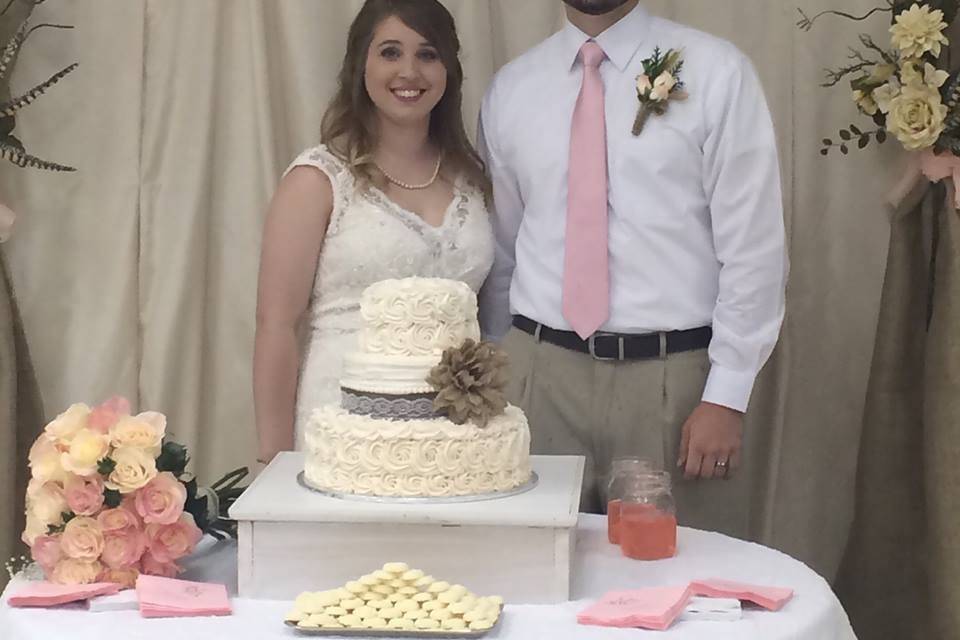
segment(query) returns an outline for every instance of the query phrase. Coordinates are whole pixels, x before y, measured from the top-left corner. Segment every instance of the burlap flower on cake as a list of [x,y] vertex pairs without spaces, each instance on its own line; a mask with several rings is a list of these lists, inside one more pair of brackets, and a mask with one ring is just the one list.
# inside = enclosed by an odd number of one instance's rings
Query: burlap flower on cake
[[507,382],[505,369],[507,362],[506,354],[490,342],[478,342],[468,338],[458,347],[452,347],[445,350],[439,364],[433,368],[426,381],[439,391],[434,401],[434,409],[439,413],[447,415],[451,421],[457,424],[471,422],[484,428],[493,417],[502,414],[507,405],[503,391]]

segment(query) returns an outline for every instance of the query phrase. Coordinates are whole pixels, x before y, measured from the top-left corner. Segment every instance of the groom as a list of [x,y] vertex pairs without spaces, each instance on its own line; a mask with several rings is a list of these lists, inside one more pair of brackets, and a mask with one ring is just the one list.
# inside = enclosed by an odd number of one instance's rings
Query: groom
[[[758,78],[749,60],[726,41],[650,15],[636,0],[565,0],[567,19],[564,29],[500,70],[483,101],[478,140],[494,185],[496,264],[481,294],[481,319],[486,337],[501,340],[512,361],[512,399],[528,413],[535,454],[583,454],[587,459],[582,508],[602,512],[606,477],[614,456],[643,456],[672,470],[680,523],[745,536],[751,487],[737,471],[743,456],[762,454],[743,447],[743,419],[756,377],[775,345],[783,317],[786,259],[778,162],[772,123]],[[658,48],[671,75],[643,78]],[[640,90],[649,103],[666,109],[638,119]]]

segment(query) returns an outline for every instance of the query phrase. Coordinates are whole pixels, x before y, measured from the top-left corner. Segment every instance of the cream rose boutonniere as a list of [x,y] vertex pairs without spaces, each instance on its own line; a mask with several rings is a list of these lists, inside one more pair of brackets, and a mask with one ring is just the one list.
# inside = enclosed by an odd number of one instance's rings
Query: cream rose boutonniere
[[658,46],[651,57],[642,61],[644,73],[637,77],[636,89],[640,105],[632,130],[633,136],[639,136],[651,115],[663,115],[667,111],[670,100],[683,100],[689,97],[679,76],[684,63],[681,50],[670,49],[664,54]]

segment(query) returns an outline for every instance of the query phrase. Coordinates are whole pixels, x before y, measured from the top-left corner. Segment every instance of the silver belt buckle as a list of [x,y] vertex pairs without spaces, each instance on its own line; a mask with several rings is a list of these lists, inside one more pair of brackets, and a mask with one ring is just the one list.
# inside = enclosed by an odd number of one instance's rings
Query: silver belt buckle
[[595,349],[595,339],[599,336],[612,336],[616,334],[599,333],[595,333],[588,338],[588,351],[590,356],[594,359],[600,361],[623,361],[625,358],[624,336],[617,336],[618,340],[618,357],[606,357],[598,356]]

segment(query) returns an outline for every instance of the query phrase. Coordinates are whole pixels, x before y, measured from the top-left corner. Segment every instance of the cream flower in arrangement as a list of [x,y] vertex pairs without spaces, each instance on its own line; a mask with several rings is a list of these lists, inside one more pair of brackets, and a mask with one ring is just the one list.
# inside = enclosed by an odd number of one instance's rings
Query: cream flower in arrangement
[[660,48],[656,47],[651,57],[642,61],[644,72],[637,77],[636,82],[637,97],[640,104],[632,130],[633,136],[639,136],[651,115],[661,116],[666,113],[670,100],[685,100],[688,96],[679,77],[684,63],[682,51],[671,49],[663,53]]
[[934,146],[943,131],[948,109],[943,103],[939,92],[936,87],[923,84],[908,84],[901,90],[900,94],[891,100],[887,123],[887,127],[908,150],[921,150]]
[[944,12],[938,9],[933,11],[928,5],[921,5],[915,2],[908,10],[904,11],[895,17],[895,23],[890,29],[893,44],[897,47],[904,58],[917,58],[928,52],[935,56],[940,56],[942,45],[948,45],[949,41],[943,32],[948,25],[944,20]]

